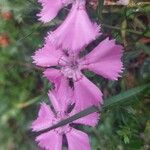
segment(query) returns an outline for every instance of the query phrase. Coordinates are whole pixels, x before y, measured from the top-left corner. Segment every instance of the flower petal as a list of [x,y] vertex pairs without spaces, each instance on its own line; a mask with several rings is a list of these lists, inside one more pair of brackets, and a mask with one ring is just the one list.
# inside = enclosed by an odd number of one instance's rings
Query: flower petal
[[49,94],[48,94],[53,105],[56,111],[66,112],[69,105],[73,103],[74,102],[73,99],[73,92],[69,85],[68,81],[65,77],[63,80],[62,79],[60,85],[58,89],[54,89],[53,91],[49,91]]
[[120,75],[121,72],[122,74],[123,65],[121,61],[122,53],[122,49],[124,48],[120,45],[115,44],[115,41],[113,40],[109,40],[108,38],[103,41],[92,51],[86,56],[81,60],[82,65],[86,65],[82,68],[87,69],[88,69],[96,73],[97,74],[101,75],[106,78],[113,80],[117,80]]
[[43,103],[42,103],[38,114],[38,118],[32,123],[32,127],[33,131],[38,131],[49,128],[52,124],[52,120],[54,119],[54,115],[50,108],[47,104]]
[[49,132],[41,134],[41,135],[36,138],[36,140],[38,143],[38,145],[42,148],[46,150],[62,150],[62,135],[57,134],[55,131],[49,131]]
[[48,80],[54,83],[55,87],[55,88],[52,92],[48,92],[50,93],[48,94],[54,107],[56,111],[66,111],[68,105],[73,103],[74,102],[73,99],[73,92],[70,86],[69,87],[69,82],[67,78],[63,76],[61,72],[59,70],[55,69],[48,69],[44,72],[44,76],[48,78]]
[[90,20],[86,11],[85,4],[86,3],[85,0],[81,0],[83,1],[75,1],[70,12],[68,16],[64,22],[53,32],[51,32],[48,36],[51,42],[58,46],[62,46],[63,49],[66,49],[75,52],[77,52],[81,50],[81,48],[88,44],[98,36],[100,28],[99,27],[96,23],[92,23]]
[[55,94],[54,95],[52,91],[49,91],[48,95],[51,102],[55,110],[56,111],[57,111],[61,110],[61,106],[60,103],[56,97]]
[[57,49],[56,48],[56,47],[47,40],[45,46],[42,48],[36,51],[34,56],[32,56],[32,57],[34,61],[32,62],[39,66],[44,67],[57,66],[59,62],[59,60],[61,57],[62,55],[63,57],[63,52],[61,50]]
[[49,22],[50,21],[56,17],[56,16],[60,10],[61,9],[66,5],[69,5],[67,4],[71,3],[72,0],[38,0],[39,4],[40,2],[42,6],[42,9],[40,13],[36,15],[39,17],[40,17],[39,20],[45,23]]
[[50,68],[52,69],[46,69],[43,73],[44,77],[46,77],[50,82],[54,83],[55,87],[55,89],[58,89],[63,78],[63,76],[61,72],[59,71],[61,70]]
[[[97,113],[93,113],[93,114],[88,115],[77,120],[72,123],[75,123],[85,125],[91,126],[94,127],[96,126],[98,122],[100,117],[98,116],[101,116]],[[71,111],[71,115],[73,115],[77,113],[76,110],[76,109],[75,107],[72,113]]]
[[78,150],[76,149],[85,150],[91,150],[90,143],[88,136],[86,133],[80,131],[73,128],[72,129],[72,130],[66,134],[67,139],[68,143],[68,150]]
[[89,80],[88,80],[84,75],[81,79],[76,82],[74,82],[74,97],[76,105],[76,107],[75,107],[77,111],[83,110],[84,109],[93,105],[98,105],[102,103],[102,94],[99,88],[96,86]]

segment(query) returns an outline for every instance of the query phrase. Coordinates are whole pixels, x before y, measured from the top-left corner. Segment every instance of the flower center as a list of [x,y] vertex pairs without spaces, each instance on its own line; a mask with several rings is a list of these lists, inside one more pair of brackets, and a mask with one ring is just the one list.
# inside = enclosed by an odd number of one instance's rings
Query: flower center
[[71,62],[69,63],[65,66],[62,67],[61,70],[64,75],[65,76],[69,78],[75,78],[76,74],[76,73],[78,70],[78,64],[75,62]]
[[[61,135],[66,134],[71,131],[72,128],[68,125],[70,124],[67,124],[67,125],[54,129],[55,132]],[[62,120],[63,120],[69,117],[69,115],[64,113],[58,112],[55,119],[53,120],[53,124],[56,124]]]
[[64,57],[61,57],[59,61],[59,65],[61,66],[61,71],[65,77],[66,76],[67,78],[71,78],[75,80],[75,81],[80,79],[81,77],[80,68],[80,64],[78,63],[78,59],[72,56],[73,57],[67,57],[67,58],[63,56]]

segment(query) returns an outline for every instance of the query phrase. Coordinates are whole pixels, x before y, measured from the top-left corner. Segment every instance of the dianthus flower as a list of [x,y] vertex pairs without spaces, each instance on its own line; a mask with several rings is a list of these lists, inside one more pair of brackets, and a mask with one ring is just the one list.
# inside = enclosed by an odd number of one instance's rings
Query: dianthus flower
[[[122,71],[122,64],[121,59],[123,46],[115,44],[115,40],[110,40],[106,38],[88,54],[82,57],[79,57],[79,55],[75,53],[76,54],[68,54],[65,50],[64,52],[61,48],[57,48],[53,45],[47,40],[45,46],[37,51],[36,51],[34,57],[33,55],[34,63],[37,65],[43,67],[51,67],[44,71],[44,76],[46,76],[49,80],[55,84],[56,91],[58,89],[61,83],[62,82],[67,79],[67,80],[72,81],[65,85],[64,83],[64,89],[66,85],[67,86],[72,86],[74,92],[74,96],[75,102],[79,111],[84,109],[92,105],[97,105],[102,104],[102,94],[98,87],[89,80],[83,75],[82,71],[87,69],[94,72],[99,75],[103,76],[105,78],[113,80],[117,80],[120,75]],[[73,83],[71,85],[69,83]]]
[[120,0],[116,2],[118,5],[128,5],[129,4],[129,0]]
[[[71,89],[67,89],[70,87],[64,87],[66,88],[61,87],[56,93],[55,91],[49,92],[49,97],[53,106],[54,110],[51,109],[46,103],[42,103],[39,111],[37,119],[32,123],[32,130],[36,132],[38,132],[47,129],[55,124],[56,124],[62,120],[67,118],[70,116],[74,115],[76,112],[76,105],[70,110],[68,109],[71,104],[73,104],[72,94]],[[62,150],[63,139],[65,135],[68,142],[68,150],[76,150],[79,148],[82,150],[91,150],[89,139],[87,134],[81,131],[74,128],[69,124],[68,124],[61,127],[48,131],[44,132],[38,136],[36,138],[36,142],[37,140],[39,146],[44,149],[47,150]],[[99,117],[98,113],[94,113],[79,119],[71,123],[78,124],[93,126],[93,127],[97,124]],[[64,96],[64,92],[66,93]]]
[[92,41],[96,39],[100,34],[100,27],[95,23],[91,22],[91,21],[86,11],[85,4],[86,6],[86,1],[84,0],[75,0],[73,4],[69,14],[62,24],[55,30],[49,33],[47,38],[55,45],[58,47],[62,46],[62,49],[66,49],[72,52],[79,52],[84,46],[88,44]]

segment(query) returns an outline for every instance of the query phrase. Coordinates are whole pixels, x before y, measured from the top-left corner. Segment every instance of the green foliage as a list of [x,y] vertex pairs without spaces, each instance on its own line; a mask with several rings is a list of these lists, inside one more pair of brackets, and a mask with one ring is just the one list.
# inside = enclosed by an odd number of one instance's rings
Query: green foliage
[[[107,36],[114,38],[125,47],[123,60],[125,69],[123,76],[118,82],[108,81],[90,72],[86,72],[86,75],[95,83],[100,87],[104,94],[104,108],[108,108],[102,111],[100,121],[96,128],[80,127],[87,132],[91,138],[91,142],[94,150],[148,150],[150,147],[149,143],[150,139],[150,127],[149,108],[150,92],[148,83],[150,80],[150,57],[149,42],[146,42],[150,39],[149,25],[149,17],[150,7],[149,5],[119,6],[111,6],[107,7],[102,5],[102,1],[99,1],[99,5],[97,10],[93,10],[90,6],[89,13],[93,19],[100,22],[102,26],[103,35],[102,39]],[[35,138],[31,132],[30,127],[31,123],[36,117],[40,102],[44,101],[48,102],[47,93],[48,90],[51,86],[47,80],[42,77],[42,69],[33,66],[31,56],[36,49],[42,46],[43,42],[44,36],[48,30],[52,30],[54,26],[60,24],[64,17],[66,10],[58,17],[50,23],[43,25],[37,21],[36,14],[39,10],[40,7],[36,0],[29,0],[25,1],[15,0],[0,0],[0,36],[5,33],[9,39],[7,48],[0,45],[0,134],[0,150],[33,150],[37,149],[34,139]],[[12,18],[7,20],[1,14],[5,12],[11,12],[13,16]]]
[[109,98],[106,100],[105,99],[104,106],[102,106],[106,109],[107,108],[114,107],[123,103],[132,103],[130,102],[136,98],[137,99],[138,99],[137,96],[137,94],[141,93],[143,91],[148,88],[148,89],[150,88],[150,84],[142,86],[141,86],[128,90],[125,92],[122,91],[121,93],[115,96],[113,96]]

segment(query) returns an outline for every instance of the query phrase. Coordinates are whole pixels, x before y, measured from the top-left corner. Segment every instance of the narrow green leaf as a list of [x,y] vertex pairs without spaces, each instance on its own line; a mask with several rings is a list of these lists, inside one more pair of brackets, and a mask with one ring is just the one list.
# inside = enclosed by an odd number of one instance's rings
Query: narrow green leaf
[[140,93],[148,87],[150,86],[149,84],[148,84],[134,88],[131,89],[127,91],[123,92],[122,92],[119,94],[115,96],[111,97],[106,100],[105,100],[103,108],[106,109],[110,107],[117,105],[115,104],[119,104],[119,105],[126,102],[130,101],[132,100],[128,98],[130,98],[134,96],[135,96]]
[[103,15],[102,14],[104,6],[104,0],[100,0],[99,3],[98,11],[99,21],[102,21],[103,19]]
[[27,101],[27,102],[20,103],[16,105],[17,108],[21,109],[29,106],[35,103],[41,99],[41,96],[42,95],[38,96],[32,99]]

